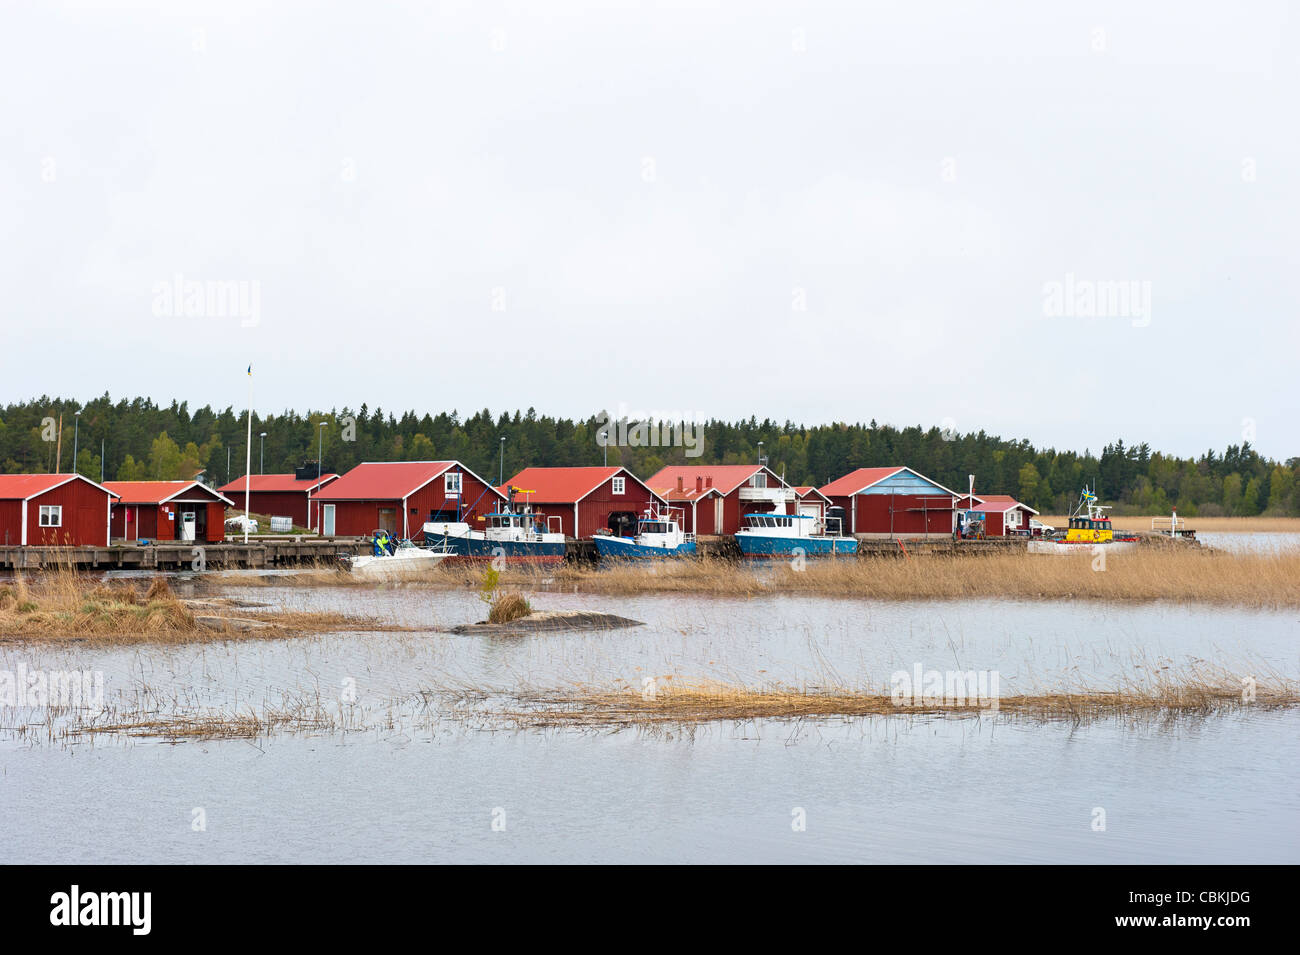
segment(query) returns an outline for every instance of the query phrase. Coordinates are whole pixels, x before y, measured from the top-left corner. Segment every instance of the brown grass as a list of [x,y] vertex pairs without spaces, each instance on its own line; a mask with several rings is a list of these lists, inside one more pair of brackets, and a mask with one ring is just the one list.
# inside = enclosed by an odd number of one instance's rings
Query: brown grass
[[[1015,599],[1090,599],[1116,601],[1172,600],[1274,607],[1300,606],[1300,551],[1275,554],[1227,554],[1200,548],[1143,548],[1131,553],[1107,555],[1105,572],[1093,571],[1090,552],[1079,557],[1034,555],[1023,552],[1002,552],[976,556],[946,554],[812,561],[800,572],[782,561],[763,568],[717,561],[662,562],[651,571],[635,565],[596,569],[565,565],[552,571],[513,567],[502,573],[502,583],[525,589],[567,589],[620,596],[656,592],[744,597],[778,593],[889,600],[1002,598]],[[452,586],[476,587],[473,571],[450,568],[436,575]]]
[[229,602],[187,601],[178,597],[164,578],[154,578],[142,586],[134,581],[106,583],[66,567],[26,578],[19,574],[11,585],[0,586],[0,642],[75,642],[109,646],[149,643],[186,643],[236,639],[276,638],[288,635],[353,630],[402,630],[406,627],[337,613],[237,607]]
[[662,724],[685,725],[722,721],[820,719],[848,719],[877,716],[966,716],[993,715],[1041,721],[1088,721],[1106,717],[1160,717],[1213,714],[1248,708],[1274,709],[1300,706],[1300,688],[1293,682],[1279,680],[1257,686],[1255,700],[1246,703],[1240,681],[1224,675],[1216,680],[1165,681],[1149,686],[1134,686],[1105,691],[1071,690],[999,697],[995,709],[986,701],[929,700],[897,703],[889,694],[843,690],[810,690],[785,687],[758,689],[711,682],[692,684],[670,683],[649,698],[639,688],[597,689],[584,687],[531,694],[518,699],[525,706],[496,714],[525,728],[582,727],[596,728],[649,727]]
[[[1190,517],[1181,514],[1187,528],[1201,532],[1248,532],[1271,533],[1300,533],[1300,517],[1274,517],[1268,516],[1246,517]],[[1113,515],[1113,525],[1120,529],[1150,531],[1152,516],[1167,520],[1170,515],[1166,513],[1158,515]],[[1059,529],[1065,529],[1068,519],[1064,514],[1039,517],[1042,521]],[[1161,526],[1167,529],[1167,522]]]
[[508,623],[533,614],[533,609],[525,596],[519,592],[509,591],[497,595],[491,605],[488,618],[489,624],[501,624]]

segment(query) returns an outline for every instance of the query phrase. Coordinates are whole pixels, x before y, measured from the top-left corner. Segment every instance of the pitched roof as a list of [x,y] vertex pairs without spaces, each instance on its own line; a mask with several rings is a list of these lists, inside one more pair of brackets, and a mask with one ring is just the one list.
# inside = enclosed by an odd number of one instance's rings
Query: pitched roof
[[829,503],[829,500],[823,492],[814,486],[795,486],[794,490],[798,498],[805,498],[811,495],[815,495],[821,497]]
[[197,489],[201,493],[231,507],[234,503],[218,492],[196,481],[108,481],[103,485],[117,495],[123,504],[161,504],[181,496],[192,489]]
[[[387,501],[404,499],[454,467],[481,481],[480,477],[457,461],[394,462],[366,462],[359,464],[342,476],[326,485],[312,495],[312,499],[321,501],[358,500],[376,500]],[[488,485],[493,494],[498,492]]]
[[988,512],[1005,512],[1018,507],[1034,514],[1038,514],[1039,512],[1007,495],[991,495],[982,497],[976,494],[975,500],[978,506],[970,509]]
[[0,475],[0,499],[27,500],[74,480],[82,480],[112,495],[116,496],[112,490],[81,475],[63,473],[65,474],[34,474]]
[[535,492],[525,496],[530,503],[575,503],[583,499],[612,478],[621,475],[637,482],[662,500],[663,496],[622,467],[529,467],[514,476],[501,487],[506,488],[512,485],[524,491]]
[[675,487],[679,476],[685,485],[694,486],[697,477],[706,479],[711,478],[713,486],[719,488],[722,494],[729,494],[747,481],[760,470],[766,470],[765,466],[757,464],[744,465],[666,466],[645,482],[651,488]]
[[887,467],[859,468],[820,488],[820,492],[827,496],[853,496],[901,472],[905,471],[939,488],[950,495],[955,493],[908,467]]
[[[255,492],[308,492],[317,486],[317,480],[314,476],[307,480],[297,480],[294,473],[272,474],[251,475],[249,479],[250,491]],[[223,493],[242,493],[245,489],[245,478],[242,476],[217,489]],[[338,475],[332,472],[324,472],[319,479],[322,485],[337,479]]]
[[697,491],[693,483],[689,485],[684,485],[682,490],[678,491],[675,486],[671,487],[658,487],[651,485],[646,485],[662,498],[670,502],[680,502],[689,503],[706,498],[711,495],[724,496],[722,491],[717,486],[707,487]]

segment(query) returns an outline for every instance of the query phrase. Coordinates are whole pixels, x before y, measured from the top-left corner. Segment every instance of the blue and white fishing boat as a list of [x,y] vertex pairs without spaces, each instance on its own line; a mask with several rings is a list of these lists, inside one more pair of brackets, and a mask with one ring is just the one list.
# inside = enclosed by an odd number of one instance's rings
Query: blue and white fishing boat
[[856,555],[858,542],[854,537],[841,536],[837,519],[801,514],[767,513],[751,513],[743,516],[742,525],[735,536],[744,558],[761,559],[846,555]]
[[474,560],[491,560],[500,558],[510,563],[558,564],[564,560],[566,549],[565,534],[547,529],[544,515],[534,511],[527,504],[517,507],[514,503],[515,488],[511,488],[508,503],[499,511],[484,515],[485,526],[483,530],[472,529],[466,522],[428,522],[423,525],[425,545],[447,548],[455,558]]
[[693,556],[696,552],[696,542],[693,534],[687,534],[682,530],[680,521],[672,508],[657,510],[650,508],[639,521],[635,537],[627,538],[608,535],[594,535],[593,539],[601,560],[642,560],[684,556]]

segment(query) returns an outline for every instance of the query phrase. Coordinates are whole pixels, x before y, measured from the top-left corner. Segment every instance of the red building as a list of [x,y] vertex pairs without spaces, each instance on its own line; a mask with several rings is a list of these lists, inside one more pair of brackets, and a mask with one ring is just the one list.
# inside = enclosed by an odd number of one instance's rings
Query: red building
[[[795,492],[777,475],[764,465],[738,465],[669,466],[662,469],[645,483],[661,496],[697,487],[684,529],[699,535],[732,535],[739,529],[742,515],[750,513],[794,513]],[[709,489],[718,492],[705,501],[706,493]],[[683,506],[674,500],[673,506]]]
[[402,538],[421,540],[423,524],[429,521],[463,521],[475,528],[483,516],[496,510],[503,499],[496,489],[456,460],[435,462],[369,462],[360,464],[312,495],[312,502],[320,509],[321,533],[327,536],[366,536],[380,528]]
[[795,493],[797,513],[822,519],[826,516],[826,511],[831,505],[830,501],[818,488],[811,486],[797,486],[793,488]]
[[145,482],[111,481],[104,485],[118,497],[113,507],[110,533],[113,539],[133,541],[142,539],[165,541],[177,540],[216,543],[223,541],[225,509],[233,503],[220,493],[196,481],[167,481]]
[[683,531],[700,535],[712,535],[717,533],[716,528],[722,521],[723,496],[720,490],[702,477],[697,477],[694,484],[687,484],[682,476],[678,476],[676,485],[667,488],[651,487],[653,491],[666,500],[674,515],[681,518]]
[[0,537],[6,546],[108,546],[114,492],[80,475],[68,474],[27,474],[23,475],[0,475]]
[[951,537],[955,527],[955,493],[907,467],[879,467],[858,469],[820,488],[819,492],[835,506],[843,508],[846,519],[846,531],[867,539],[920,538],[940,536]]
[[1016,533],[1029,533],[1029,517],[1037,516],[1039,512],[1007,495],[977,495],[973,499],[963,494],[955,503],[959,512],[969,510],[984,514],[984,536],[989,537],[1007,536]]
[[[325,472],[318,480],[314,472],[309,478],[299,479],[295,473],[255,475],[250,476],[247,510],[252,513],[291,518],[295,526],[318,529],[318,517],[310,502],[310,494],[319,486],[327,485],[338,478],[337,473]],[[233,507],[242,513],[245,509],[245,478],[241,476],[217,490],[230,499]]]
[[535,467],[523,470],[510,479],[503,488],[512,486],[525,493],[517,495],[516,501],[524,501],[546,517],[548,527],[572,537],[588,537],[609,529],[627,537],[636,532],[636,523],[652,502],[658,506],[666,506],[665,499],[622,467]]

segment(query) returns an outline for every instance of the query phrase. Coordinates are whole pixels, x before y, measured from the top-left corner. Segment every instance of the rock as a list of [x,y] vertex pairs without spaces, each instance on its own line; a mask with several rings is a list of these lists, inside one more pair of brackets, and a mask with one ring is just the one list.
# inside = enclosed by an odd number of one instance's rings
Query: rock
[[642,622],[612,614],[586,611],[545,611],[531,614],[508,623],[496,624],[481,622],[456,626],[445,631],[454,634],[484,634],[491,635],[548,632],[598,631],[643,626]]

